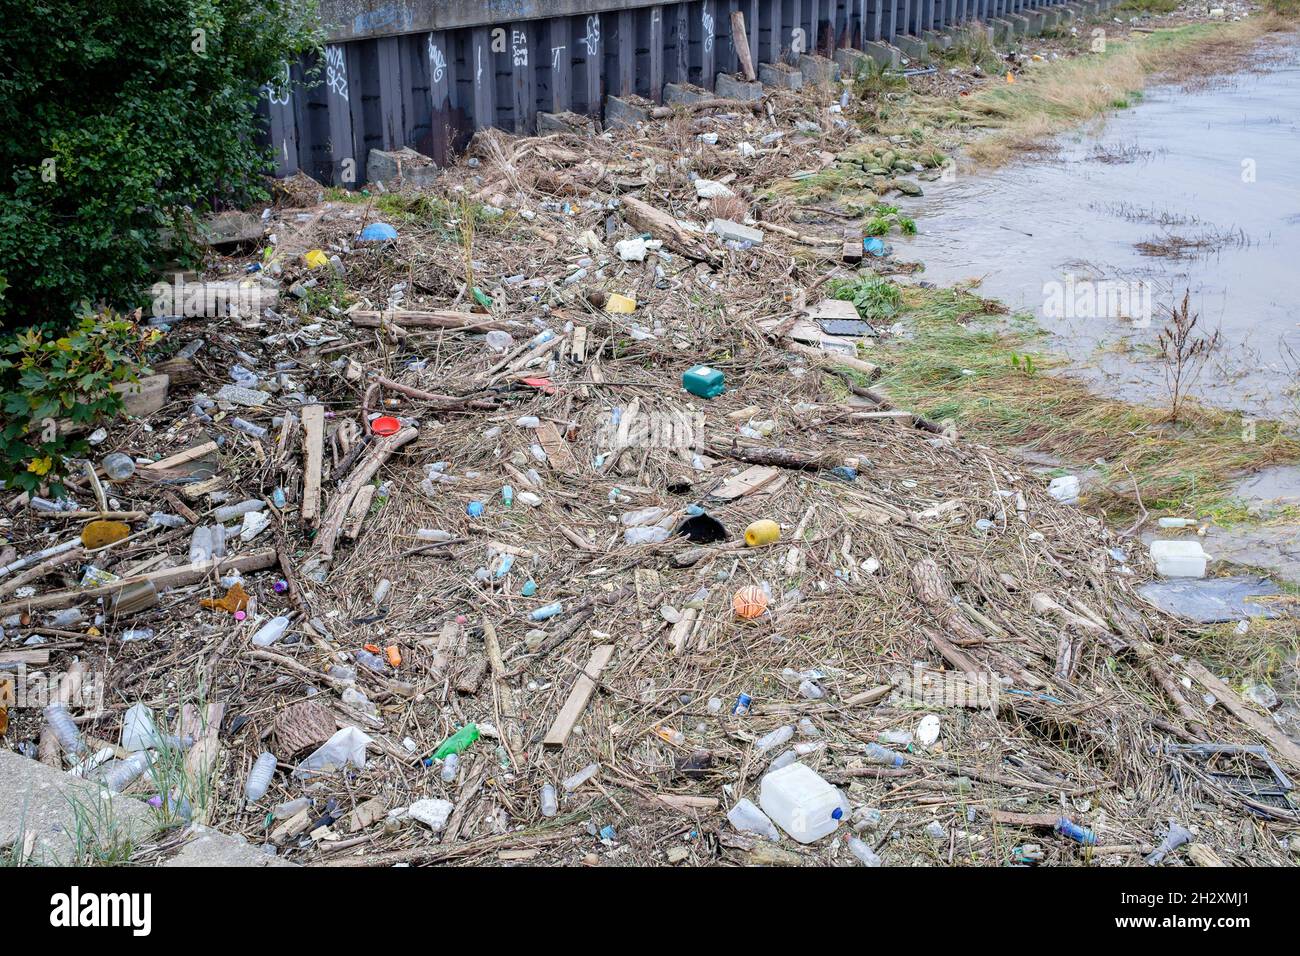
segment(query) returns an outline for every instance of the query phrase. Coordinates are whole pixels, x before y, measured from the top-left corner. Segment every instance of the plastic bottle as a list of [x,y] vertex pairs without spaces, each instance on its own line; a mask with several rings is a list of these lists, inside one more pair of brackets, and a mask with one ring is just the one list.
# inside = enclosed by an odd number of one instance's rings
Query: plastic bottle
[[823,698],[825,694],[824,690],[812,680],[803,680],[800,684],[798,688],[800,695],[807,699],[816,700]]
[[451,533],[440,529],[425,528],[421,528],[416,530],[416,537],[418,540],[431,542],[444,542],[452,540],[453,536]]
[[258,439],[265,438],[268,432],[266,428],[255,424],[242,418],[235,417],[231,419],[231,425],[237,430]]
[[537,621],[542,621],[556,616],[562,612],[562,602],[555,602],[539,607],[530,613],[530,620]]
[[794,726],[787,725],[778,728],[756,741],[754,745],[759,752],[766,753],[787,742],[794,736]]
[[847,844],[850,851],[865,867],[880,867],[882,863],[881,858],[863,841],[856,837],[849,837]]
[[198,563],[210,561],[214,556],[213,529],[209,526],[199,526],[193,530],[189,545],[189,563]]
[[873,743],[865,746],[865,754],[868,762],[895,767],[902,767],[906,762],[906,758],[902,755],[879,744]]
[[360,649],[355,654],[355,658],[357,663],[376,673],[385,674],[390,670],[386,660],[382,657],[364,649]]
[[50,726],[63,749],[74,756],[79,755],[84,751],[85,745],[80,732],[63,703],[54,703],[47,706],[43,712],[46,720]]
[[558,805],[557,796],[555,788],[552,784],[548,783],[542,786],[540,798],[541,808],[541,813],[543,817],[554,817],[558,811]]
[[780,835],[775,826],[765,813],[749,799],[745,798],[740,800],[727,814],[727,819],[738,831],[758,835],[774,842],[780,841]]
[[236,504],[223,506],[214,510],[213,515],[214,520],[223,524],[241,517],[247,513],[259,511],[265,509],[265,502],[257,499],[248,499]]
[[594,763],[588,765],[576,773],[562,780],[561,784],[567,792],[573,792],[596,775],[599,770],[599,764]]
[[458,754],[453,752],[447,755],[443,762],[440,774],[441,780],[445,783],[452,783],[456,779],[459,768],[459,759]]
[[254,803],[260,800],[268,790],[277,766],[277,761],[275,756],[269,752],[262,752],[256,760],[248,775],[245,788],[245,799],[250,803]]
[[141,628],[131,628],[122,632],[120,636],[120,641],[127,642],[153,639],[156,635],[155,629],[147,627]]
[[120,741],[122,748],[132,752],[138,752],[157,745],[158,741],[158,733],[152,710],[142,703],[136,703],[129,708],[124,717]]
[[384,601],[388,595],[391,587],[391,583],[388,579],[384,578],[378,582],[372,596],[375,607],[382,607]]
[[494,330],[488,332],[485,337],[485,341],[487,346],[494,351],[500,353],[505,351],[514,344],[514,339],[508,332],[501,330]]
[[149,755],[145,752],[138,752],[123,760],[116,762],[114,766],[106,772],[102,780],[103,785],[112,793],[120,793],[128,787],[149,768]]
[[106,456],[101,463],[104,471],[108,478],[113,481],[123,481],[130,478],[134,473],[136,468],[134,460],[129,456],[120,452],[114,452]]
[[270,646],[283,637],[290,624],[290,618],[286,615],[281,615],[273,618],[260,628],[252,637],[252,642],[255,646],[262,647]]
[[443,760],[450,755],[462,753],[480,738],[480,732],[478,726],[474,723],[468,723],[442,743],[433,753],[431,760]]

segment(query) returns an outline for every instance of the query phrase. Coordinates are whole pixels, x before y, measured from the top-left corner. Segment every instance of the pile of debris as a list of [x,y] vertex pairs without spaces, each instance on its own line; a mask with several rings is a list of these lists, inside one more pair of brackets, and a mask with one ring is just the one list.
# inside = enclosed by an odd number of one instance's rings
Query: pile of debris
[[[858,214],[784,200],[769,187],[824,172],[857,134],[846,97],[805,91],[752,103],[705,102],[669,110],[636,133],[513,139],[490,131],[428,189],[269,210],[267,242],[217,263],[211,288],[255,307],[221,317],[163,314],[167,393],[155,410],[94,435],[100,456],[69,481],[69,499],[12,498],[0,571],[1,669],[97,676],[102,706],[81,712],[68,682],[46,710],[12,709],[10,746],[157,806],[172,821],[213,825],[301,863],[373,865],[397,862],[1031,864],[1278,861],[1300,846],[1289,778],[1300,752],[1265,716],[1184,653],[1189,637],[1133,593],[1152,568],[1137,547],[1047,492],[1046,480],[945,426],[896,407],[872,383],[872,328],[826,294],[838,280],[909,269],[864,249]],[[870,182],[879,195],[899,188],[896,157]],[[167,841],[139,851],[143,860],[169,853]]]

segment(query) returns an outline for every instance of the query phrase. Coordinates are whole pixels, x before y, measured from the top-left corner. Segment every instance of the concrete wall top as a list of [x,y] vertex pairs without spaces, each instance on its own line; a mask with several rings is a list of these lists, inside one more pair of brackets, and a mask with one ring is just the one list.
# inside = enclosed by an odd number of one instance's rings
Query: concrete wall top
[[504,25],[525,20],[636,9],[660,4],[665,0],[321,0],[320,11],[330,41],[342,41],[488,25]]

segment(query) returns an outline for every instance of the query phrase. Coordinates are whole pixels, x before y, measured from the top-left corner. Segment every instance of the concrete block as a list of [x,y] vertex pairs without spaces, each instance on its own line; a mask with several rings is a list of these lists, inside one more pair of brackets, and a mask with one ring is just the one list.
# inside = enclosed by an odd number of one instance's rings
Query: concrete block
[[993,34],[993,43],[998,44],[1005,43],[1010,40],[1014,33],[1012,25],[1007,19],[991,19],[989,26]]
[[758,69],[759,80],[766,87],[794,90],[800,90],[803,85],[803,74],[794,68],[782,63],[783,64],[759,64]]
[[905,56],[914,62],[929,63],[929,48],[927,43],[919,38],[904,35],[895,38],[895,43]]
[[935,30],[927,30],[922,33],[922,38],[928,45],[931,50],[948,50],[953,44],[953,40],[948,34]]
[[1062,21],[1060,11],[1056,9],[1047,9],[1039,12],[1043,18],[1042,25],[1044,31],[1050,30],[1054,30],[1060,27]]
[[821,86],[830,86],[840,81],[840,68],[833,60],[817,54],[800,54],[798,62],[799,68],[803,75],[806,83]]
[[200,239],[208,245],[216,247],[226,245],[261,242],[265,234],[266,226],[260,216],[236,210],[231,210],[206,216],[198,229]]
[[169,375],[161,374],[142,377],[138,382],[117,384],[112,388],[123,398],[124,414],[136,417],[146,417],[157,412],[168,402]]
[[690,84],[668,83],[664,89],[664,103],[669,104],[690,103],[705,99],[712,98],[713,94],[701,87]]
[[637,97],[620,97],[609,95],[605,101],[605,124],[607,128],[628,127],[634,127],[638,124],[649,122],[650,117],[649,110],[651,105]]
[[764,235],[761,230],[728,220],[718,218],[714,218],[707,229],[722,239],[738,242],[747,242],[753,245],[759,245],[763,243]]
[[570,133],[589,134],[594,133],[594,124],[590,117],[585,116],[568,111],[560,113],[539,112],[537,116],[538,135],[546,135],[556,133]]
[[882,68],[891,69],[898,69],[901,63],[901,52],[896,48],[886,43],[869,41],[864,44],[864,52]]
[[851,78],[857,75],[859,71],[866,68],[866,63],[870,59],[864,52],[848,47],[835,49],[833,60],[840,67],[842,77]]
[[731,74],[718,73],[715,80],[715,95],[722,98],[753,102],[761,101],[763,94],[763,86],[761,82],[755,81],[746,81]]
[[1029,25],[1028,20],[1024,17],[1018,14],[1006,14],[1005,18],[1011,25],[1013,34],[1021,36],[1028,34]]
[[1027,9],[1021,12],[1028,24],[1027,31],[1027,36],[1037,36],[1041,35],[1044,24],[1044,18],[1042,13],[1036,10],[1029,10]]
[[406,147],[391,152],[371,148],[367,156],[366,173],[367,182],[382,182],[387,186],[398,184],[422,188],[432,184],[439,174],[439,169],[432,159],[412,149]]

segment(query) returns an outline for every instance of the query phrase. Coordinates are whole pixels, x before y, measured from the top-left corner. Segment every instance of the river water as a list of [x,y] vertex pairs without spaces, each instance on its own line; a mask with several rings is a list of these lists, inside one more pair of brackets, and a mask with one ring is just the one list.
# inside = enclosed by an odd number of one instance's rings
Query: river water
[[1056,151],[985,175],[961,175],[927,184],[926,194],[906,208],[917,220],[919,235],[897,242],[899,257],[925,262],[923,278],[941,285],[982,277],[981,294],[1033,315],[1053,336],[1048,349],[1070,356],[1076,373],[1107,394],[1147,403],[1166,401],[1165,365],[1156,354],[1156,334],[1168,320],[1167,309],[1189,291],[1191,310],[1200,315],[1199,328],[1220,333],[1222,344],[1205,365],[1193,393],[1201,400],[1251,416],[1270,416],[1300,424],[1300,91],[1300,41],[1294,35],[1264,45],[1252,70],[1189,88],[1168,85],[1149,88],[1139,104],[1108,117],[1100,129],[1083,130],[1056,139]]

